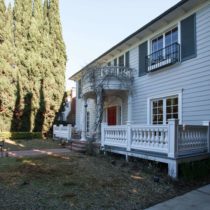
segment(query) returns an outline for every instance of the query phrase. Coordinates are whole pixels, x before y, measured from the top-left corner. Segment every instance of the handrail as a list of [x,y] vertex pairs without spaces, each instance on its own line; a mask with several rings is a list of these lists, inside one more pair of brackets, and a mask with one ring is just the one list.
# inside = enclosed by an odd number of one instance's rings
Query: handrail
[[173,64],[180,61],[180,44],[176,43],[174,43],[161,49],[150,54],[151,55],[146,56],[146,59],[147,71],[153,71],[166,66],[169,65]]

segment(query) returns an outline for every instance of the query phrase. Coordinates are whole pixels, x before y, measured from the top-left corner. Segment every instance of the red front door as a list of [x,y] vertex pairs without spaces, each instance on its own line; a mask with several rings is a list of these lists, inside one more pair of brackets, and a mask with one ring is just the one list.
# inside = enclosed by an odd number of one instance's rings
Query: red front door
[[116,118],[117,120],[117,107],[115,106],[111,107],[109,107],[108,110],[108,125],[116,125],[116,120],[117,122]]

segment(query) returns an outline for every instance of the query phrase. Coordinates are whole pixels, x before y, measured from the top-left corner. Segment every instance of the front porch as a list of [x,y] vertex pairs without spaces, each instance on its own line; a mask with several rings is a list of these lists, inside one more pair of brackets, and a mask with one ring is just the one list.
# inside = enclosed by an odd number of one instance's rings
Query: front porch
[[205,122],[204,125],[179,125],[178,120],[170,119],[168,125],[133,125],[131,124],[115,126],[109,126],[105,124],[102,124],[101,129],[101,145],[103,150],[106,151],[122,154],[126,156],[126,160],[130,156],[162,162],[168,164],[168,173],[171,177],[176,178],[178,177],[178,164],[182,162],[197,160],[202,159],[209,157],[210,151],[210,122]]
[[101,139],[101,123],[106,122],[110,125],[119,125],[126,124],[131,118],[131,113],[130,109],[131,105],[132,89],[133,76],[134,70],[128,67],[122,66],[98,66],[94,67],[90,67],[87,72],[85,72],[81,79],[80,88],[81,92],[80,96],[81,110],[80,128],[81,132],[81,140],[85,141],[89,138],[93,138],[99,143]]

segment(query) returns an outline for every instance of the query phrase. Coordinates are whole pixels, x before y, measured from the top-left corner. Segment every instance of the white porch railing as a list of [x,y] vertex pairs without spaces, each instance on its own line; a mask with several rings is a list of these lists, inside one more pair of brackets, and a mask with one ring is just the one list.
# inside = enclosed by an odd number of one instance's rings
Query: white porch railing
[[207,126],[189,125],[191,126],[186,125],[188,126],[178,126],[178,153],[181,154],[181,153],[186,154],[191,154],[194,152],[207,150],[208,144],[208,138],[207,131],[208,133],[208,128]]
[[132,125],[112,126],[108,126],[102,123],[101,138],[101,146],[112,146],[124,148],[127,151],[141,150],[151,152],[156,152],[164,154],[167,154],[167,156],[174,159],[180,155],[189,155],[193,153],[205,153],[209,152],[209,126],[204,125],[202,126],[188,125],[184,127],[182,125],[178,125],[178,120],[170,119],[168,125]]
[[70,124],[66,126],[61,125],[57,126],[58,125],[53,125],[53,139],[65,139],[69,141],[71,140],[72,127]]
[[103,127],[102,132],[103,140],[104,138],[103,145],[101,146],[107,145],[112,146],[116,146],[125,148],[127,147],[127,143],[128,131],[127,126],[123,125],[124,126],[101,126]]
[[142,126],[135,125],[131,126],[131,149],[139,149],[149,151],[159,152],[163,153],[167,153],[168,149],[168,127],[166,126],[153,126],[155,125],[143,126]]

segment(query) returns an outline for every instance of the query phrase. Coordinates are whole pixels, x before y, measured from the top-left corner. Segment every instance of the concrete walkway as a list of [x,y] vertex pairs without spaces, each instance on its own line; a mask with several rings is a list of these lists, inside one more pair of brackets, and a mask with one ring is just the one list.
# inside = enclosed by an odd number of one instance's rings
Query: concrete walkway
[[15,157],[19,158],[24,157],[41,156],[45,155],[54,156],[59,156],[63,155],[68,154],[71,152],[69,149],[61,148],[62,149],[57,148],[59,149],[38,149],[28,150],[16,151],[12,151],[8,152],[8,156],[11,157]]
[[194,190],[181,196],[179,196],[164,202],[156,205],[145,210],[210,210],[210,185],[206,185],[206,186],[200,188],[196,190]]

